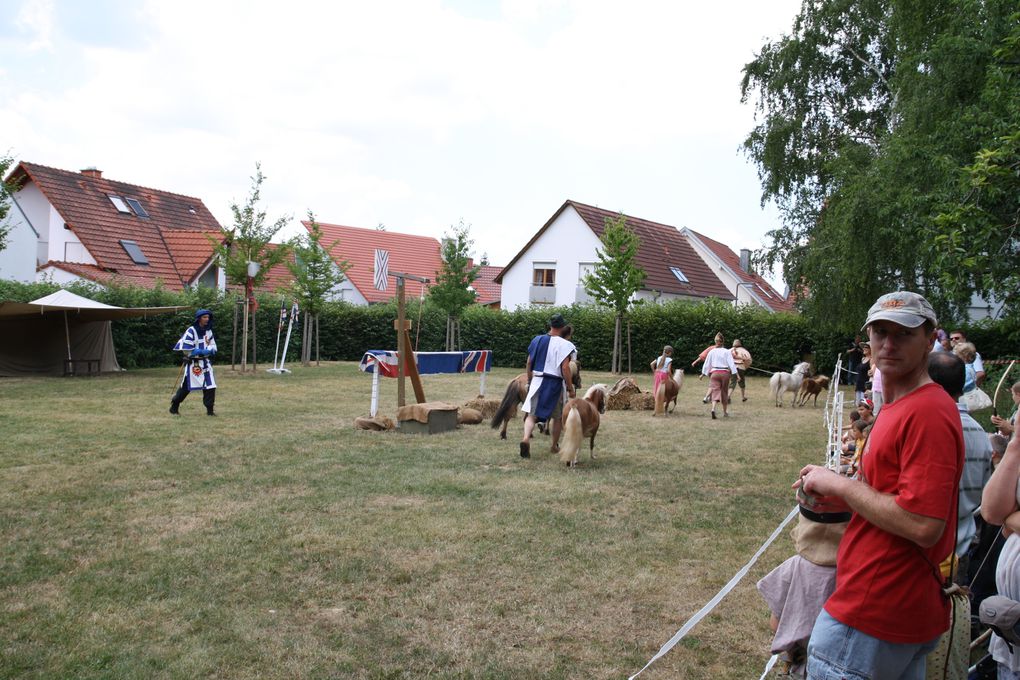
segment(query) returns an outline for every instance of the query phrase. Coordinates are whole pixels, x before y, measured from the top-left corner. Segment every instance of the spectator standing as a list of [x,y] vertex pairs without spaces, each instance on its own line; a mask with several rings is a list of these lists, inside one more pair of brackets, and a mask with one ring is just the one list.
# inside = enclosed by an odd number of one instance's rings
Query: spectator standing
[[857,371],[855,387],[855,404],[859,404],[865,398],[871,365],[871,351],[868,342],[862,342],[861,347],[863,353],[861,362],[858,366]]
[[[980,353],[977,352],[975,347],[975,357],[973,361],[976,377],[976,386],[980,387],[985,380],[986,376],[983,366],[983,362]],[[957,329],[950,332],[949,337],[951,347],[955,349],[956,344],[968,342],[967,335],[961,330]]]
[[855,384],[856,380],[856,375],[864,356],[864,351],[861,345],[861,339],[858,333],[850,342],[848,348],[845,352],[847,356],[846,381],[847,385]]
[[959,481],[963,464],[963,442],[961,422],[954,401],[928,377],[927,365],[937,320],[932,306],[919,294],[901,291],[881,296],[870,309],[865,323],[875,362],[883,373],[886,406],[875,422],[862,455],[859,479],[850,479],[821,466],[807,465],[795,485],[821,504],[830,499],[845,503],[854,512],[837,554],[836,588],[813,627],[808,652],[808,678],[866,677],[874,679],[923,678],[926,655],[933,650],[950,621],[950,606],[942,591],[943,582],[936,566],[952,552],[955,539]]

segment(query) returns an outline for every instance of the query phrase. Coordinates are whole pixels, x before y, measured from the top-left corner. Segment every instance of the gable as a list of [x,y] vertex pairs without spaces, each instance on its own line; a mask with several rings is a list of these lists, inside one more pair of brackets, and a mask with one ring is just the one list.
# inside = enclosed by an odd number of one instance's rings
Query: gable
[[739,283],[747,286],[752,289],[757,297],[774,312],[797,312],[793,302],[792,298],[784,298],[766,279],[757,273],[748,271],[742,268],[740,264],[740,257],[730,248],[724,244],[691,229],[686,229],[695,238],[728,268],[739,279]]

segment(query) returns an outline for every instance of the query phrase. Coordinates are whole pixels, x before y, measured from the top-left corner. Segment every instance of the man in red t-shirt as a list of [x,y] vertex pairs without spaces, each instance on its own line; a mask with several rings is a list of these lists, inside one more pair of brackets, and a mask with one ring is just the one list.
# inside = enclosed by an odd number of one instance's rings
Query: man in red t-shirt
[[869,311],[865,326],[869,334],[873,360],[883,373],[886,404],[876,421],[862,455],[860,479],[850,479],[819,466],[805,466],[797,483],[809,496],[841,498],[854,513],[838,550],[836,588],[814,625],[808,649],[808,678],[859,676],[876,679],[925,678],[925,657],[949,627],[950,606],[942,591],[938,565],[953,552],[960,476],[963,464],[963,439],[959,416],[953,399],[927,375],[927,358],[935,338],[936,316],[928,301],[916,293],[902,291],[881,296]]

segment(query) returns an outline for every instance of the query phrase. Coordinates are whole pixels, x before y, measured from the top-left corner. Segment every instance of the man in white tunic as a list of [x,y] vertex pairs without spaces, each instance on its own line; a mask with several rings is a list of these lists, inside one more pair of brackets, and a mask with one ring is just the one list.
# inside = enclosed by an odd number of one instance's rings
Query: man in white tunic
[[529,345],[526,371],[529,379],[529,390],[522,408],[525,415],[523,439],[520,444],[520,456],[530,458],[530,439],[536,423],[540,421],[552,422],[552,452],[558,451],[558,443],[562,426],[560,415],[567,394],[572,399],[575,395],[569,363],[571,354],[577,350],[572,343],[561,337],[566,322],[562,315],[554,314],[549,321],[550,329],[548,334],[536,336]]
[[188,327],[172,350],[185,353],[185,373],[182,382],[171,401],[170,414],[179,415],[179,406],[191,391],[202,390],[203,396],[203,403],[209,416],[216,416],[214,410],[216,385],[210,357],[215,355],[217,349],[212,329],[212,315],[210,310],[200,309],[196,312],[194,324]]

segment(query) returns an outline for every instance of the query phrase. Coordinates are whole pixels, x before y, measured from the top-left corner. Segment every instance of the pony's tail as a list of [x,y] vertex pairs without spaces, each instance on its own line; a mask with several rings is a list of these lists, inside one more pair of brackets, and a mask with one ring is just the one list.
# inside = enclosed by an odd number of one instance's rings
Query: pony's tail
[[770,379],[769,385],[771,394],[774,400],[778,399],[778,394],[781,382],[781,377],[780,379],[779,373],[775,373]]
[[674,371],[673,378],[677,384],[679,392],[682,387],[683,383],[684,375],[683,369],[677,369]]
[[580,414],[576,408],[570,408],[564,423],[560,451],[560,462],[569,465],[576,463],[577,458],[583,436],[583,429]]
[[666,381],[664,380],[659,386],[655,393],[654,402],[654,415],[665,415],[665,405]]
[[504,421],[509,420],[514,413],[519,403],[519,399],[518,386],[516,380],[512,380],[508,385],[504,396],[500,405],[494,414],[491,423],[492,429],[497,429],[501,427]]

